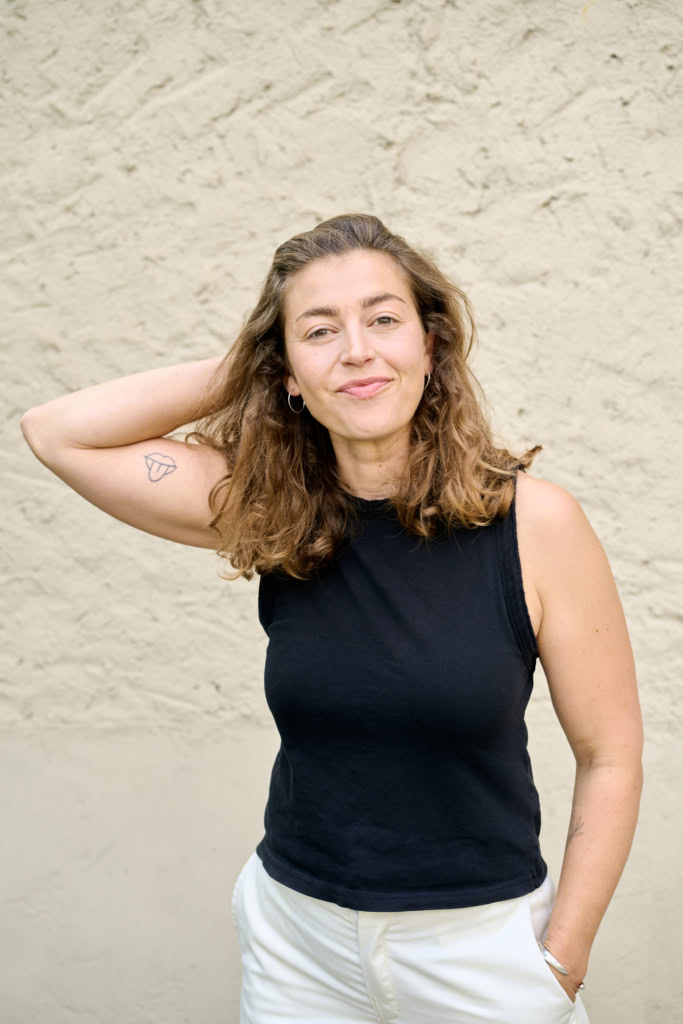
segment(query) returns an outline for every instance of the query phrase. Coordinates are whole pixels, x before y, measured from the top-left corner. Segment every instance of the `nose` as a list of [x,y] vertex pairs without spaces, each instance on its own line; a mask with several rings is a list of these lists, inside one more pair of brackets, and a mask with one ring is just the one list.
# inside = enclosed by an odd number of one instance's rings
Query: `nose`
[[354,363],[361,363],[373,358],[375,353],[371,333],[360,324],[351,324],[345,330],[341,356],[342,362]]

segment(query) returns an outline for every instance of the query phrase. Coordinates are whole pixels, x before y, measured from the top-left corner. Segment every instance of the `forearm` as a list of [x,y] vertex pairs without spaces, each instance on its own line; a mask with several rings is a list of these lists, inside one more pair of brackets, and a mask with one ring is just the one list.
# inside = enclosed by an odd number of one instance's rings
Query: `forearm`
[[570,978],[578,984],[586,972],[591,947],[602,919],[616,888],[629,854],[637,822],[642,786],[642,764],[638,762],[628,765],[577,765],[569,832],[557,892],[544,943],[548,949],[569,972]]
[[31,409],[22,417],[22,428],[31,446],[70,445],[88,447],[114,447],[163,436],[183,425],[194,421],[212,411],[207,387],[216,369],[224,357],[220,356],[136,373],[92,386],[54,399]]

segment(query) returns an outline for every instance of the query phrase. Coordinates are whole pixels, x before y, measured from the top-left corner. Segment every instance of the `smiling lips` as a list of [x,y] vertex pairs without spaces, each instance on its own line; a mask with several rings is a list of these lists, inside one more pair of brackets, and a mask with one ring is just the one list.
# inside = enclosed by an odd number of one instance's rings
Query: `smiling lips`
[[373,396],[389,382],[388,380],[381,380],[362,385],[358,385],[346,388],[338,393],[342,394],[351,395],[358,398],[367,398]]

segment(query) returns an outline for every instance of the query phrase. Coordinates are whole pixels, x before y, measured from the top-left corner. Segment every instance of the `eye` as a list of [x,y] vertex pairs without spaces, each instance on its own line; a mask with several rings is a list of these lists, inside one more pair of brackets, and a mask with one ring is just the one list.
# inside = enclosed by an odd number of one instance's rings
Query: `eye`
[[[398,322],[397,318],[387,315],[381,315],[376,317],[374,322],[377,322],[379,320],[388,320],[392,322]],[[320,336],[320,332],[326,332],[330,329],[326,328],[318,328],[312,332],[309,336],[310,339],[315,338]]]

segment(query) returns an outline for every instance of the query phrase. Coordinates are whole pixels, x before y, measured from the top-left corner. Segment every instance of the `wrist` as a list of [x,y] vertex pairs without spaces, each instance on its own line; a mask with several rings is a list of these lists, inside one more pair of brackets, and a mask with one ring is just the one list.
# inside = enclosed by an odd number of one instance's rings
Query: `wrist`
[[557,946],[544,940],[538,943],[540,949],[548,966],[562,981],[565,986],[570,985],[575,992],[584,987],[584,978],[587,966],[587,957],[580,959],[575,955],[573,957],[569,950],[560,954]]

